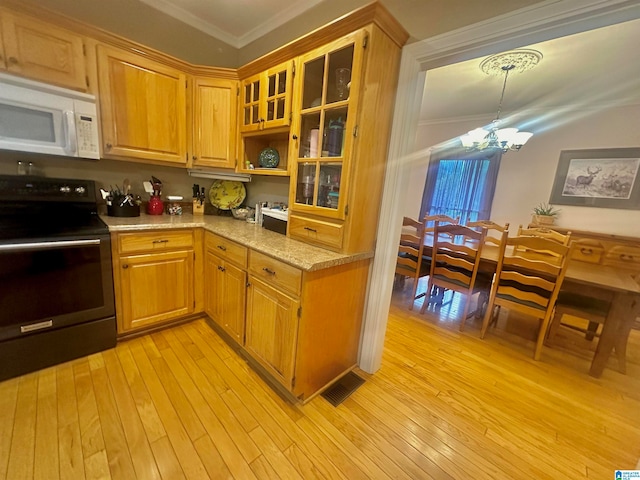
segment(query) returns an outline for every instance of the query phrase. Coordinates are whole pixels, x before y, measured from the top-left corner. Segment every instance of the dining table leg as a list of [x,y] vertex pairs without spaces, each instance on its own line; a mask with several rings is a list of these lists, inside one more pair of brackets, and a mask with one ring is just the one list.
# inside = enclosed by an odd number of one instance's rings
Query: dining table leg
[[627,292],[617,292],[613,299],[606,319],[604,323],[603,328],[590,369],[590,375],[597,378],[601,376],[606,365],[607,361],[613,350],[615,348],[621,374],[626,372],[626,346],[629,334],[636,317],[640,315],[640,296]]

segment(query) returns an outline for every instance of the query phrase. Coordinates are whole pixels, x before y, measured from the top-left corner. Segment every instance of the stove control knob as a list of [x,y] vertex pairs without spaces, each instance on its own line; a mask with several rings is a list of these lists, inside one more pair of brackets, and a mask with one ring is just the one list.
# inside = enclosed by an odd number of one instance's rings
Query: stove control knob
[[71,189],[69,186],[61,186],[59,190],[62,193],[70,193]]
[[75,188],[75,193],[80,194],[78,195],[83,195],[86,191],[85,187],[81,186],[79,186]]

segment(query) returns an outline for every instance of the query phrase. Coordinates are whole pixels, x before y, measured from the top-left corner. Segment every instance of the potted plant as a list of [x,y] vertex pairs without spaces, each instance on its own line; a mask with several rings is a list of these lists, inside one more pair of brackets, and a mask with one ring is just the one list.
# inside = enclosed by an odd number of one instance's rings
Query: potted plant
[[556,209],[548,203],[541,203],[532,209],[534,213],[533,218],[533,223],[541,225],[553,225],[558,214],[559,214],[560,210]]

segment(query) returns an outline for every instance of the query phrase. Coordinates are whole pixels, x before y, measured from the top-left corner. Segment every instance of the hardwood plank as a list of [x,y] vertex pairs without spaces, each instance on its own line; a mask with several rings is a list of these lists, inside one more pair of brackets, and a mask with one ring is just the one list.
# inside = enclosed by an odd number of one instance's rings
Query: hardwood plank
[[73,366],[78,408],[79,423],[80,427],[83,456],[85,460],[98,452],[105,450],[103,435],[98,413],[96,401],[88,363],[88,362],[77,363]]
[[11,444],[13,433],[18,393],[18,388],[20,379],[14,378],[0,383],[0,411],[2,414],[0,424],[0,480],[5,480],[9,461]]
[[113,396],[130,454],[133,466],[138,478],[153,479],[160,479],[161,477],[156,465],[153,455],[140,418],[116,353],[113,349],[102,353],[108,376],[108,380],[112,387]]
[[262,428],[258,427],[250,432],[251,438],[260,446],[263,456],[278,474],[281,478],[292,479],[290,480],[303,479],[300,475],[290,463],[277,446],[270,438]]
[[138,339],[143,346],[159,380],[162,384],[162,387],[175,407],[175,411],[178,415],[192,442],[205,434],[205,430],[201,422],[184,392],[163,357],[154,358],[155,345],[149,337]]
[[116,404],[103,361],[94,364],[103,366],[91,370],[91,373],[96,399],[97,408],[104,438],[105,448],[108,458],[110,471],[113,478],[130,479],[135,477],[135,472],[131,457],[131,453],[128,447],[121,420],[118,413]]
[[135,402],[135,406],[146,433],[148,441],[152,443],[161,438],[166,436],[166,431],[159,416],[154,403],[139,372],[134,360],[128,348],[119,346],[116,351],[132,395]]
[[177,458],[168,436],[162,436],[150,444],[160,472],[163,479],[168,480],[178,480],[185,479],[184,473]]
[[195,441],[194,444],[207,470],[210,479],[221,480],[232,480],[235,478],[225,463],[217,448],[212,441],[209,435],[206,435]]
[[10,479],[27,479],[33,477],[34,467],[36,420],[38,373],[34,372],[21,377],[19,381],[13,433],[10,450],[8,467],[6,477]]
[[38,393],[36,419],[34,479],[60,479],[58,448],[58,434],[56,386],[56,368],[47,368],[38,372]]
[[56,454],[60,461],[60,478],[63,480],[80,480],[85,479],[85,466],[83,460],[81,437],[79,422],[76,422],[59,425],[58,432],[58,442]]
[[206,471],[177,412],[146,354],[142,344],[143,338],[130,341],[127,345],[130,350],[147,387],[168,435],[169,439],[186,478],[193,479],[206,478]]
[[198,367],[188,355],[177,338],[171,338],[170,334],[167,334],[168,342],[172,347],[163,352],[168,364],[181,384],[215,444],[223,453],[223,457],[232,472],[239,477],[249,474],[249,469],[243,467],[260,455],[260,451],[238,421],[232,411],[223,402],[209,383]]
[[101,450],[85,458],[84,462],[87,480],[107,480],[112,478],[109,467],[109,462],[107,456],[106,450]]
[[207,377],[213,370],[218,372],[233,391],[240,395],[249,410],[255,415],[260,416],[262,425],[281,450],[288,448],[292,443],[291,439],[278,423],[265,413],[261,402],[256,399],[252,393],[258,390],[249,387],[254,387],[254,382],[247,383],[247,376],[238,377],[222,360],[208,344],[212,337],[218,337],[204,322],[198,321],[185,326],[185,330],[194,342],[207,357],[197,362]]
[[254,460],[251,464],[251,468],[257,479],[264,480],[280,479],[283,477],[280,477],[272,465],[268,462],[264,456],[260,456]]

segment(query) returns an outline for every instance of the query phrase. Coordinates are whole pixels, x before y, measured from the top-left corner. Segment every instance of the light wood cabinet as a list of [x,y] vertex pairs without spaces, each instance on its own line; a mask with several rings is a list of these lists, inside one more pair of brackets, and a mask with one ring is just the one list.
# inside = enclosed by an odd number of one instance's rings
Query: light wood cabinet
[[294,89],[292,139],[289,155],[291,174],[289,204],[291,221],[289,225],[288,235],[293,238],[344,253],[370,251],[374,249],[378,218],[376,214],[380,206],[398,70],[401,50],[399,45],[376,25],[372,24],[301,56]]
[[251,275],[248,293],[245,346],[250,355],[266,369],[268,373],[288,390],[292,391],[294,387],[293,381],[295,364],[296,342],[298,327],[299,300],[268,285]]
[[236,161],[237,115],[238,81],[197,77],[194,82],[193,109],[193,145],[192,166],[216,167],[221,168],[235,168]]
[[97,55],[99,80],[101,125],[104,156],[108,158],[133,158],[153,163],[161,163],[186,166],[187,156],[186,92],[187,88],[187,75],[179,70],[126,51],[98,44]]
[[241,81],[240,120],[240,131],[244,132],[288,126],[291,120],[291,96],[294,61],[292,60],[266,70]]
[[190,230],[173,230],[168,231],[125,233],[115,234],[112,241],[113,249],[114,286],[116,295],[116,312],[119,334],[125,334],[129,332],[156,326],[196,312],[196,290],[194,283],[197,271],[195,249],[197,242],[195,233]]
[[[266,70],[241,81],[240,96],[240,130],[239,161],[238,170],[245,173],[279,176],[286,176],[290,175],[289,164],[289,151],[292,93],[292,89],[295,66],[295,61],[291,60]],[[278,162],[276,166],[268,166],[260,162],[260,154],[268,149],[276,150],[278,157]]]
[[245,305],[247,282],[246,264],[247,254],[247,248],[211,233],[207,232],[205,236],[205,312],[240,345],[244,345],[245,329]]
[[0,10],[0,68],[5,69],[10,73],[53,84],[82,91],[87,91],[87,82],[83,38],[79,35],[64,29],[30,17],[17,14],[4,10]]

